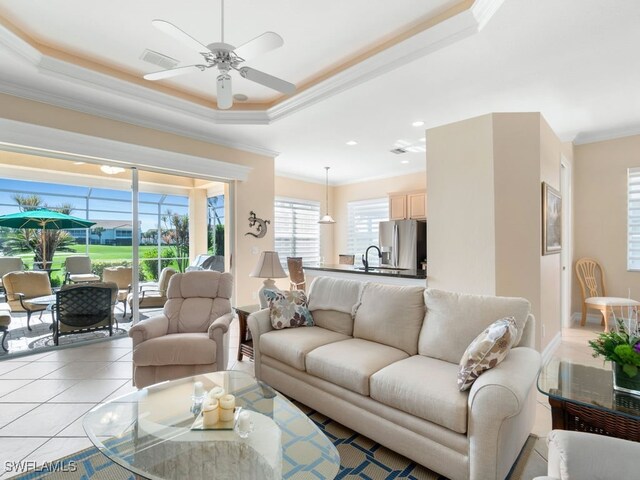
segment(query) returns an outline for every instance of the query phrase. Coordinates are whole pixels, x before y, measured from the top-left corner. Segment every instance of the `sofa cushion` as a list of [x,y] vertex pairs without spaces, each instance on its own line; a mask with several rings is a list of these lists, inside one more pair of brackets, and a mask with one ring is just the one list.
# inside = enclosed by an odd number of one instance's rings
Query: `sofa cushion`
[[417,355],[395,362],[372,375],[370,382],[370,396],[381,403],[421,418],[462,434],[466,433],[467,427],[467,408],[468,393],[458,391],[456,380],[458,366],[441,360]]
[[278,330],[274,330],[266,333],[260,336],[260,350],[261,354],[271,357],[301,371],[305,371],[305,358],[306,354],[318,347],[334,342],[349,339],[350,337],[336,332],[315,326],[310,327]]
[[[409,357],[404,351],[377,343],[361,339],[349,339],[328,344],[312,350],[306,357],[306,369],[307,373],[363,395],[369,395],[369,378],[377,371],[397,361]],[[453,376],[455,386],[455,372]]]
[[418,337],[424,319],[425,309],[423,294],[424,288],[420,287],[396,286],[368,283],[364,289],[360,305],[355,316],[353,336],[401,349],[410,355],[416,354],[418,350]]
[[136,366],[188,365],[216,364],[216,342],[210,339],[207,333],[182,333],[180,334],[170,334],[145,341],[139,344],[133,351],[133,361]]
[[311,311],[320,310],[333,310],[354,315],[358,307],[363,288],[367,283],[351,280],[339,279],[327,277],[316,277],[311,284],[309,291],[309,308]]
[[314,326],[314,321],[308,308],[307,298],[305,292],[301,290],[295,290],[287,291],[264,289],[264,295],[267,300],[269,305],[271,324],[274,329],[294,328],[304,326]]
[[353,333],[353,318],[351,314],[333,310],[319,310],[319,309],[311,312],[314,322],[314,324],[325,329],[331,330],[351,337]]
[[515,320],[511,317],[506,317],[493,323],[474,339],[464,353],[459,366],[458,378],[457,382],[460,390],[463,391],[470,389],[477,378],[484,372],[496,366],[507,356],[516,337],[516,331]]
[[530,303],[525,299],[521,298],[486,296],[454,293],[433,289],[426,289],[424,293],[426,309],[425,319],[419,337],[418,350],[419,354],[459,364],[463,354],[471,341],[493,322],[504,317],[513,316],[517,325],[516,340],[513,346],[518,346],[530,309]]

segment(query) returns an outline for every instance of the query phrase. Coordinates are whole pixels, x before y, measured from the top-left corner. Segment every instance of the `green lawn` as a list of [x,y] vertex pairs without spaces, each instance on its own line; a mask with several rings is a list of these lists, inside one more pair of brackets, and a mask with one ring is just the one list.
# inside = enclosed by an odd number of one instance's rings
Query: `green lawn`
[[[127,261],[130,265],[132,254],[132,246],[127,246],[89,245],[89,255],[93,264],[99,262],[118,263]],[[54,256],[52,268],[61,270],[52,272],[51,278],[54,285],[63,280],[64,274],[63,268],[66,257],[70,255],[86,254],[86,245],[74,245],[71,252],[56,252]],[[33,267],[33,253],[28,253],[18,254],[30,271]],[[139,246],[139,255],[141,259],[147,251],[155,249],[155,246],[147,245]],[[174,260],[169,266],[177,269],[177,264]],[[157,280],[152,278],[148,278],[148,280]]]

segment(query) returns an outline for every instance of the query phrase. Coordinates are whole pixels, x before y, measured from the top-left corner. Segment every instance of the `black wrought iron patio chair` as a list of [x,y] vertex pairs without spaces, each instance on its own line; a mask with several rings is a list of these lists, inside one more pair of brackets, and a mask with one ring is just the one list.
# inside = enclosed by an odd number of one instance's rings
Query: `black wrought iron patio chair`
[[63,286],[56,294],[55,317],[53,325],[53,334],[55,346],[59,344],[59,336],[93,331],[107,328],[111,337],[113,335],[114,309],[115,299],[118,289],[116,283],[104,283],[88,285],[84,284]]

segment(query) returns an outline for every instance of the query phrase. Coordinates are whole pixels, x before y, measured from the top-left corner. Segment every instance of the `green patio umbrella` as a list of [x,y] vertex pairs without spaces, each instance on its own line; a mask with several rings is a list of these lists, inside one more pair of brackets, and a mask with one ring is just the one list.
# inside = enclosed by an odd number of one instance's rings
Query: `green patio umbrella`
[[41,234],[42,244],[42,265],[45,269],[47,262],[46,255],[46,238],[44,230],[57,230],[79,228],[88,228],[96,224],[94,222],[47,209],[41,208],[39,209],[29,210],[17,213],[0,216],[0,227],[6,227],[18,229],[38,229],[42,230]]

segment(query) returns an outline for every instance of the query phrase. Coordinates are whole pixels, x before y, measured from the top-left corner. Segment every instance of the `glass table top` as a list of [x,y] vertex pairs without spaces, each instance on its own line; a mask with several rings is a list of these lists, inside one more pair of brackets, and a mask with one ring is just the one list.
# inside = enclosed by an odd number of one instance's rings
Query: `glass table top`
[[[319,479],[333,479],[339,471],[340,457],[333,444],[304,413],[278,392],[244,372],[226,370],[157,384],[97,406],[84,417],[83,426],[94,445],[108,458],[132,472],[145,478],[156,479],[212,478],[221,479],[241,478],[245,480],[314,478]],[[255,430],[244,440],[234,430],[190,430],[196,417],[191,413],[193,386],[196,381],[202,382],[206,391],[218,385],[236,397],[236,405],[250,412]]]
[[611,412],[636,419],[640,419],[640,397],[613,390],[613,378],[609,361],[602,367],[588,366],[564,360],[554,357],[543,367],[538,377],[537,386],[540,392],[554,399],[568,401],[604,411]]

